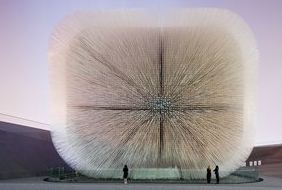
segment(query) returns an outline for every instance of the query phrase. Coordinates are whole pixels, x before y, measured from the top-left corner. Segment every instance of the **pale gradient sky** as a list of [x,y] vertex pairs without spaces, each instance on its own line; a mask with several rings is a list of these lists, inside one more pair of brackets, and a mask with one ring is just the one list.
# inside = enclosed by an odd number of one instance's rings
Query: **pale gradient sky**
[[[257,40],[260,53],[258,88],[258,115],[256,139],[256,144],[265,144],[282,143],[282,43],[282,1],[278,0],[184,0],[165,1],[167,0],[125,0],[121,1],[117,0],[20,0],[0,0],[0,113],[8,114],[44,123],[49,123],[49,103],[48,66],[47,59],[48,41],[55,25],[65,16],[79,10],[115,9],[122,8],[143,8],[164,9],[178,7],[207,7],[226,8],[236,13],[245,19],[254,32]],[[6,116],[0,115],[0,120],[8,120]]]

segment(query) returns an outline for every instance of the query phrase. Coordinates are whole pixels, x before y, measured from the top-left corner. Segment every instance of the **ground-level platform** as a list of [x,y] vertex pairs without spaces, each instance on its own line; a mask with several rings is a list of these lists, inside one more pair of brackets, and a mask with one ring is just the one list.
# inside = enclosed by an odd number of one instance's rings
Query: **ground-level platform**
[[253,183],[237,184],[231,185],[233,184],[165,184],[163,183],[159,184],[155,184],[139,183],[135,184],[133,183],[125,185],[121,182],[122,183],[65,183],[45,182],[42,177],[38,178],[26,178],[6,180],[0,180],[0,189],[3,190],[110,190],[114,189],[119,190],[141,190],[145,189],[150,190],[208,190],[255,190],[275,190],[282,189],[282,179],[274,177],[263,177],[261,178],[265,179],[261,182]]

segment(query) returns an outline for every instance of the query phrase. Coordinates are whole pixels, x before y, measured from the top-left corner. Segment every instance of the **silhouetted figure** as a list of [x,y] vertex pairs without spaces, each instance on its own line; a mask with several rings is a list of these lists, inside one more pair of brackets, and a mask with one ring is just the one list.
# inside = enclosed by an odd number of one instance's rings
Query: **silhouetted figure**
[[211,170],[210,166],[208,166],[207,171],[207,183],[210,183],[211,181]]
[[219,184],[219,168],[217,165],[214,170],[213,170],[215,174],[216,178],[216,183]]
[[126,164],[123,169],[123,174],[124,184],[127,184],[128,172],[128,168]]

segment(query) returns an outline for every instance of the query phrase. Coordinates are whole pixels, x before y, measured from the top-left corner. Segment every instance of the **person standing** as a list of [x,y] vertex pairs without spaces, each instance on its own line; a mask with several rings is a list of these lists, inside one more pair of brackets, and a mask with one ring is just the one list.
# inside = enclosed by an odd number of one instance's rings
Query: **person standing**
[[215,174],[216,178],[216,183],[219,184],[219,168],[217,165],[214,170],[213,170]]
[[124,185],[125,184],[127,184],[128,173],[128,169],[127,165],[124,165],[123,172]]
[[211,170],[210,166],[208,166],[207,171],[207,183],[210,183],[211,181]]

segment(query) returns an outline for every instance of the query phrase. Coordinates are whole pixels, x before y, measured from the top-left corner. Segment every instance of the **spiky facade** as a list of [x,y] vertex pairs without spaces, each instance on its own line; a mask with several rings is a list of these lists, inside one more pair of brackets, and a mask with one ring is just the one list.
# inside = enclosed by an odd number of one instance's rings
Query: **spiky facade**
[[89,176],[102,177],[122,177],[115,171],[121,171],[124,164],[129,165],[132,177],[145,168],[159,168],[160,173],[165,168],[177,168],[185,171],[184,178],[200,178],[205,176],[205,169],[209,166],[219,165],[224,176],[242,165],[252,148],[252,127],[254,123],[254,80],[257,57],[256,46],[251,32],[241,19],[226,10],[210,9],[185,9],[172,11],[161,15],[139,11],[81,12],[67,18],[57,27],[50,44],[49,55],[51,84],[53,97],[53,123],[52,133],[53,141],[59,153],[71,166]]

